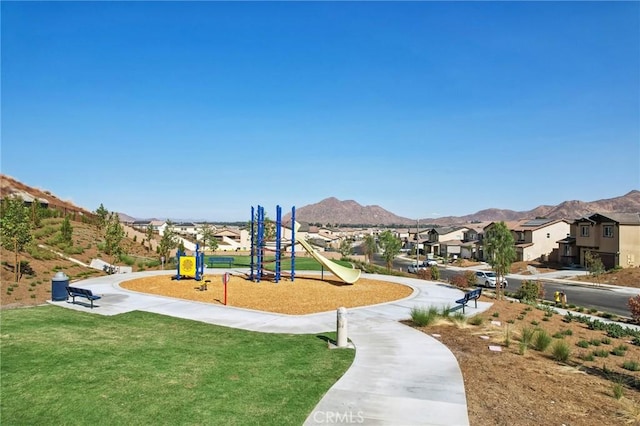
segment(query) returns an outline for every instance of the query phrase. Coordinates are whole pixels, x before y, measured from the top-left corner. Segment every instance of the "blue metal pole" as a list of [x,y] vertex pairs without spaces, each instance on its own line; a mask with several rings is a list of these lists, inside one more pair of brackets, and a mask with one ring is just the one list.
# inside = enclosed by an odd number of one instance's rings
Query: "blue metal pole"
[[293,206],[292,209],[292,215],[291,230],[292,234],[291,241],[292,245],[291,252],[291,281],[293,282],[295,279],[295,246],[296,242],[295,237],[295,224],[296,220],[295,215],[295,206]]
[[276,254],[275,277],[275,282],[278,283],[280,279],[281,275],[281,238],[282,212],[281,207],[277,204],[276,211]]
[[264,237],[264,209],[262,206],[258,206],[258,233],[257,240],[258,238],[257,271],[257,282],[260,282],[263,271],[263,266],[264,258],[263,260]]
[[251,270],[250,279],[252,282],[254,279],[254,269],[255,263],[254,265],[255,249],[255,226],[254,228],[255,220],[255,210],[253,206],[251,206],[251,220],[250,224],[251,240],[250,266]]

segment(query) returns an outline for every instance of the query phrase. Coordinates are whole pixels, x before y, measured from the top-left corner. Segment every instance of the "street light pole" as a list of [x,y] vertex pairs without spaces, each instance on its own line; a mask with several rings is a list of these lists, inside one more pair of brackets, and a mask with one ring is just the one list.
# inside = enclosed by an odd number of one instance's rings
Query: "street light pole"
[[418,247],[419,241],[419,218],[417,221],[416,241],[416,265],[418,269],[419,267],[419,245]]

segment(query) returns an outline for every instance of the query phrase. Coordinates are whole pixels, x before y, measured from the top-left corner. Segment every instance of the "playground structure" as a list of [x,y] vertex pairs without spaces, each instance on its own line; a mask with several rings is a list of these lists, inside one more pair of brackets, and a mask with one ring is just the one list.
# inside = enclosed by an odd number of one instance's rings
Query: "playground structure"
[[194,256],[187,256],[180,250],[178,250],[176,255],[177,259],[176,274],[172,279],[179,280],[182,278],[193,278],[197,281],[201,281],[204,274],[204,253],[200,251],[199,244],[196,244]]
[[[303,238],[295,241],[300,225],[295,219],[295,207],[292,207],[291,220],[291,239],[284,239],[282,233],[282,210],[279,204],[276,208],[275,235],[275,262],[274,282],[279,282],[282,277],[281,269],[283,241],[286,247],[291,247],[291,265],[290,280],[295,281],[296,244],[299,243],[315,260],[341,280],[348,284],[354,284],[361,276],[361,270],[346,267],[338,264],[324,257]],[[266,274],[264,269],[265,259],[265,251],[269,250],[266,245],[272,242],[265,239],[265,222],[264,207],[258,206],[256,211],[252,205],[251,212],[251,265],[250,281],[260,282],[261,278]]]

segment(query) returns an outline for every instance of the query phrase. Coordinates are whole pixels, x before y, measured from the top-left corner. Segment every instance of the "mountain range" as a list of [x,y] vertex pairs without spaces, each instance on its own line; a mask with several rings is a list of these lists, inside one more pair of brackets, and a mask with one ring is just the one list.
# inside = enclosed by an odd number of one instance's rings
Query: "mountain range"
[[[496,221],[508,221],[540,217],[572,220],[594,212],[614,212],[633,213],[640,212],[640,191],[632,190],[626,194],[618,197],[587,202],[575,200],[566,201],[556,205],[542,205],[527,211],[518,211],[503,209],[485,209],[469,215],[419,219],[419,223],[443,226],[475,222]],[[363,206],[353,200],[341,201],[334,197],[329,197],[317,203],[296,208],[296,221],[327,225],[415,225],[417,220],[396,215],[377,205]],[[91,210],[76,206],[73,202],[62,200],[49,191],[29,186],[7,175],[0,174],[0,199],[12,194],[20,194],[47,201],[50,206],[69,212],[76,212],[84,214],[91,214]],[[119,213],[121,218],[136,219],[124,213]],[[290,219],[290,212],[283,219]]]
[[[423,224],[439,225],[443,226],[476,222],[495,221],[510,221],[540,217],[573,220],[594,212],[616,212],[633,213],[640,212],[640,191],[633,190],[626,194],[618,197],[587,202],[575,200],[566,201],[554,206],[550,205],[542,205],[527,211],[517,211],[505,209],[487,209],[463,216],[451,216],[436,218],[422,218],[418,221]],[[303,222],[325,224],[364,225],[415,225],[417,220],[395,215],[379,206],[363,206],[352,200],[340,201],[332,196],[319,202],[296,209],[296,221]],[[284,218],[289,219],[290,214]]]

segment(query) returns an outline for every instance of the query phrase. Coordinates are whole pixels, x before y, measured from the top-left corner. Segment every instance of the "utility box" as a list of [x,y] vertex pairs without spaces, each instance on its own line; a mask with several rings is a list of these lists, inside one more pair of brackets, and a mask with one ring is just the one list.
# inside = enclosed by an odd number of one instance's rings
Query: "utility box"
[[63,272],[59,270],[52,279],[51,300],[54,301],[63,301],[67,300],[68,294],[67,289],[69,282],[69,277]]

